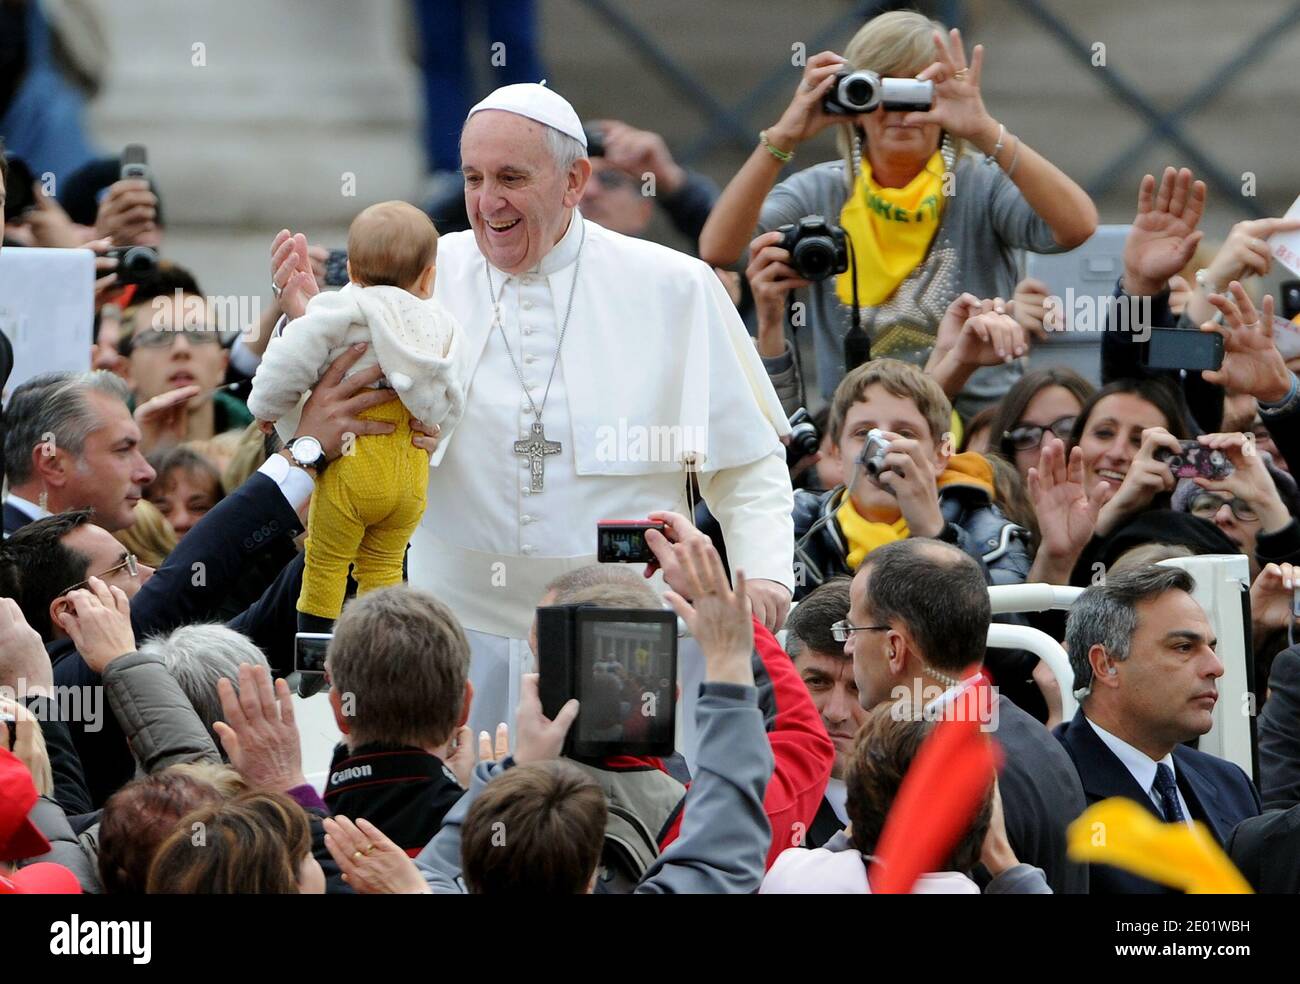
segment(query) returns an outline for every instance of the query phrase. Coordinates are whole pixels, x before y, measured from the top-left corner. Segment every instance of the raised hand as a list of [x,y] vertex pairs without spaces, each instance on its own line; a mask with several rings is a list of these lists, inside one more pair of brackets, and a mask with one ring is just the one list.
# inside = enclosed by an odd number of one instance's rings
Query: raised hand
[[984,52],[983,45],[975,45],[968,65],[960,31],[954,28],[946,39],[938,29],[933,34],[936,60],[919,75],[918,79],[934,81],[935,97],[931,111],[908,113],[903,122],[909,125],[937,124],[954,136],[976,141],[983,137],[990,148],[996,141],[998,126],[984,106],[980,89],[980,81]]
[[425,894],[431,891],[412,859],[386,835],[366,819],[360,818],[355,822],[340,815],[324,819],[325,845],[340,868],[342,879],[360,894]]
[[129,600],[120,588],[105,584],[99,577],[90,577],[86,588],[68,592],[67,599],[73,610],[63,610],[57,613],[59,624],[72,640],[87,666],[96,673],[102,674],[109,664],[121,656],[134,652],[136,648],[134,633],[131,625]]
[[1102,508],[1097,518],[1096,532],[1102,535],[1110,534],[1127,518],[1147,507],[1158,494],[1172,490],[1177,483],[1166,461],[1156,459],[1155,452],[1163,447],[1176,454],[1182,449],[1179,441],[1164,428],[1152,427],[1143,430],[1139,449],[1120,487]]
[[1296,587],[1300,587],[1300,567],[1285,563],[1281,564],[1269,563],[1260,572],[1250,589],[1250,601],[1253,626],[1257,637],[1263,632],[1285,628],[1290,624]]
[[822,108],[822,101],[833,84],[836,73],[846,66],[845,58],[833,52],[823,51],[809,58],[794,96],[778,122],[767,130],[769,140],[780,150],[791,151],[800,143],[834,124],[847,122],[845,117],[826,113]]
[[241,664],[239,668],[239,691],[237,695],[230,680],[224,677],[217,679],[217,690],[225,720],[214,724],[214,729],[232,765],[251,785],[283,792],[307,784],[302,771],[300,738],[296,726],[289,687],[284,679],[276,680],[273,688],[270,674],[266,667]]
[[1166,167],[1157,190],[1155,178],[1147,173],[1140,183],[1137,212],[1124,247],[1124,289],[1131,297],[1159,294],[1166,286],[1170,278],[1182,270],[1191,259],[1203,235],[1197,228],[1204,212],[1206,193],[1204,182],[1194,179],[1191,170]]
[[1227,295],[1213,294],[1208,298],[1211,305],[1224,315],[1222,325],[1209,322],[1201,326],[1201,331],[1220,333],[1224,339],[1224,357],[1220,370],[1204,370],[1201,375],[1206,382],[1222,386],[1231,394],[1246,393],[1263,402],[1275,403],[1285,399],[1290,390],[1292,375],[1273,340],[1274,301],[1271,295],[1265,296],[1262,305],[1262,313],[1257,313],[1254,303],[1239,282],[1231,281]]
[[572,697],[561,709],[554,720],[548,719],[543,712],[539,694],[539,674],[524,674],[521,684],[521,694],[516,716],[516,739],[515,762],[521,765],[560,757],[567,733],[579,711],[579,701]]
[[675,591],[666,592],[665,598],[685,623],[700,647],[706,662],[706,681],[739,683],[752,686],[754,681],[751,659],[754,633],[749,599],[743,572],[736,570],[736,585],[733,591],[716,550],[707,539],[688,541],[679,554],[684,580],[692,601]]
[[[300,233],[292,235],[288,229],[282,229],[273,240],[271,251],[271,274],[273,287],[279,290],[278,303],[282,311],[292,320],[303,315],[309,300],[318,293],[320,289],[313,265],[313,248],[309,247],[305,236]],[[318,255],[317,262],[323,262]]]
[[1027,488],[1039,522],[1041,541],[1028,581],[1059,583],[1067,580],[1077,558],[1094,534],[1100,512],[1110,495],[1108,482],[1100,481],[1091,491],[1085,487],[1083,451],[1075,446],[1067,460],[1064,442],[1050,435],[1043,442],[1038,466],[1029,468]]

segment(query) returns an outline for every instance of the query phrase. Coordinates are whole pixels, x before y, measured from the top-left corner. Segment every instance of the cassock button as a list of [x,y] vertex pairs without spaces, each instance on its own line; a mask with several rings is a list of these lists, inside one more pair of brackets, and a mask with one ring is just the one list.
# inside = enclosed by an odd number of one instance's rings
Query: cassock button
[[536,361],[536,357],[531,354],[526,355],[524,360],[526,364],[531,364]]
[[521,524],[529,524],[533,522],[533,518],[530,514],[525,514],[520,517]]
[[525,555],[532,555],[535,551],[535,547],[526,544],[521,547],[521,552]]
[[530,275],[525,275],[521,278],[521,282],[525,285],[530,285],[534,282],[534,278]]
[[533,302],[530,300],[524,300],[521,305],[524,310],[531,310],[533,307]]
[[531,336],[533,333],[533,329],[527,325],[522,328],[522,334],[526,336]]

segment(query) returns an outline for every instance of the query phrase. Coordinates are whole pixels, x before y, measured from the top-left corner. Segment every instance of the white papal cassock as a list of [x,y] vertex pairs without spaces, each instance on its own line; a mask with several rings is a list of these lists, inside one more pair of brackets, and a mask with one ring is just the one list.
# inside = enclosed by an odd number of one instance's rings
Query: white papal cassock
[[[688,512],[684,460],[694,456],[704,498],[722,525],[732,568],[793,588],[792,492],[780,437],[790,429],[744,325],[713,271],[699,260],[655,244],[616,234],[582,218],[575,209],[567,232],[534,270],[518,276],[491,269],[492,288],[499,293],[503,333],[495,327],[487,271],[472,232],[451,233],[439,241],[435,294],[465,329],[460,371],[467,387],[466,411],[455,429],[444,434],[432,462],[427,512],[410,545],[409,582],[434,593],[455,611],[470,635],[475,696],[470,724],[480,731],[513,717],[519,677],[532,663],[526,640],[536,605],[554,576],[595,561],[596,523],[602,519],[638,519],[659,508]],[[532,493],[528,460],[514,453],[514,441],[529,437],[534,415],[505,349],[507,341],[534,401],[540,408],[577,269],[572,312],[543,414],[546,438],[562,442],[562,452],[545,458],[544,488]]]

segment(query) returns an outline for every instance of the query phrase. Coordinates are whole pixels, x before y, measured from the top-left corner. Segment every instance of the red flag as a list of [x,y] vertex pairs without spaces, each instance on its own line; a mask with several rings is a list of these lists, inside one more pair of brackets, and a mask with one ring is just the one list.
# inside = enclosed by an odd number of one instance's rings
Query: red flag
[[883,828],[867,875],[872,894],[906,894],[922,874],[939,870],[969,828],[996,775],[1001,753],[984,729],[996,695],[983,672],[975,680],[930,707],[937,715],[946,701],[946,707],[936,727],[923,742],[902,783]]

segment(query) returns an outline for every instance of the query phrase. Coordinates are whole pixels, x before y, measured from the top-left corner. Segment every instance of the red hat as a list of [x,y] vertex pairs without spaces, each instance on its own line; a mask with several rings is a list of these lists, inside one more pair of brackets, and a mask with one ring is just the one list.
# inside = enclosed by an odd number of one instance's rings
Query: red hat
[[31,775],[23,762],[6,749],[0,748],[0,861],[17,861],[46,854],[50,849],[50,843],[29,819],[28,814],[38,797]]
[[47,862],[40,862],[20,869],[8,877],[0,876],[0,894],[81,894],[82,890],[77,878],[70,870],[58,864]]

